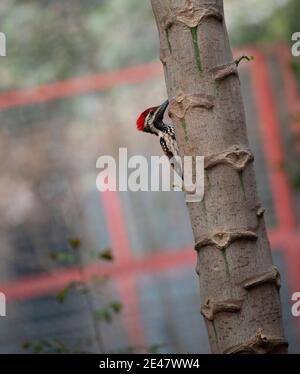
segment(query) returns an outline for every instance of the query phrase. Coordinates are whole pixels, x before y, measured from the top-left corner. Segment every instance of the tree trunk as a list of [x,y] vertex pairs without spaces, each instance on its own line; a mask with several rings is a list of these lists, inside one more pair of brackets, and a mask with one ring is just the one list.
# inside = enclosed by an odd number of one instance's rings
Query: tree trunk
[[203,201],[199,203],[187,203],[194,235],[198,259],[197,264],[202,302],[201,312],[206,322],[212,353],[287,353],[287,342],[284,337],[279,296],[280,279],[278,271],[273,264],[263,216],[264,210],[260,204],[257,195],[253,165],[253,155],[249,149],[246,131],[245,117],[237,68],[232,56],[225,24],[222,0],[151,0],[158,27],[161,47],[161,58],[164,68],[168,95],[170,103],[169,114],[175,124],[177,141],[181,155],[205,155],[205,193]]

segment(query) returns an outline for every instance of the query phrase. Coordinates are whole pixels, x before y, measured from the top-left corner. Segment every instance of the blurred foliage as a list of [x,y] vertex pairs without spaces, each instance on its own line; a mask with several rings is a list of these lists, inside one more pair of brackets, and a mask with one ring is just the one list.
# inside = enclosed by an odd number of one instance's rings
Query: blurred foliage
[[158,38],[149,1],[131,0],[76,0],[63,2],[59,0],[1,0],[0,15],[1,31],[7,35],[7,57],[2,60],[2,71],[0,77],[1,89],[29,86],[89,73],[103,71],[150,60],[157,56],[158,46]]
[[123,307],[122,303],[121,303],[118,301],[113,301],[106,306],[95,311],[94,316],[97,321],[103,321],[108,323],[112,322],[114,314],[119,314],[121,311]]
[[227,22],[229,26],[230,37],[232,45],[237,46],[251,44],[270,44],[278,42],[290,42],[292,33],[300,30],[300,0],[249,0],[245,1],[233,0],[225,0],[225,6],[227,18]]
[[[98,288],[104,286],[108,278],[107,276],[99,277],[100,276],[89,277],[85,271],[86,262],[84,258],[95,260],[109,261],[113,261],[112,250],[108,248],[102,251],[94,251],[84,250],[82,240],[77,237],[68,238],[68,245],[72,252],[70,253],[63,250],[57,251],[52,251],[50,254],[51,259],[59,264],[66,265],[71,264],[77,267],[82,279],[78,281],[73,281],[68,284],[56,294],[56,301],[63,305],[72,291],[78,292],[79,294],[83,295],[90,313],[94,328],[96,342],[99,350],[104,351],[104,342],[99,323],[111,323],[116,316],[120,314],[123,308],[123,304],[119,301],[114,299],[108,302],[101,302],[101,306],[96,306],[93,292],[98,294],[104,289]],[[35,354],[42,353],[89,353],[82,349],[77,343],[76,349],[70,347],[64,342],[56,338],[54,339],[44,339],[33,341],[27,341],[23,343],[23,349]],[[97,297],[98,301],[102,299]]]
[[80,239],[78,238],[71,238],[68,240],[70,247],[71,245],[71,248],[75,249],[79,249],[81,247],[82,243]]
[[81,294],[85,294],[89,292],[90,290],[88,286],[83,282],[72,282],[62,289],[56,294],[56,298],[57,302],[61,304],[65,303],[66,300],[68,296],[72,290],[75,290],[81,293]]
[[[59,339],[39,339],[41,340],[29,341],[24,342],[22,346],[23,350],[33,354],[89,354],[90,352],[84,350],[85,344],[79,344],[79,346],[70,348],[64,342]],[[115,354],[136,354],[141,353],[158,354],[165,345],[166,344],[154,344],[147,347],[134,347],[130,346],[120,350],[110,353]]]
[[[81,254],[83,247],[81,239],[76,237],[68,239],[68,244],[74,252],[74,257],[62,251],[51,252],[51,259],[60,263],[69,262],[71,256],[72,263],[77,266],[82,275],[82,281],[75,281],[68,284],[56,294],[56,299],[59,304],[65,304],[70,293],[73,290],[85,296],[92,318],[96,335],[97,344],[99,349],[104,349],[104,342],[101,330],[99,324],[104,323],[111,323],[117,315],[121,313],[124,305],[118,300],[112,300],[107,303],[102,303],[101,307],[95,307],[92,296],[92,287],[96,285],[103,285],[107,281],[108,277],[93,277],[89,280],[85,276],[82,256]],[[50,339],[27,340],[22,345],[23,350],[33,354],[58,354],[91,353],[86,348],[86,344],[82,345],[78,342],[75,347],[71,347],[63,341],[57,338],[48,338]],[[136,353],[141,352],[158,353],[162,345],[156,344],[148,347],[128,347],[121,351],[124,353]],[[113,258],[111,249],[106,249],[100,252],[94,251],[85,251],[85,255],[91,253],[93,258],[104,261],[113,261]]]
[[[28,351],[33,354],[43,354],[48,353],[57,354],[78,353],[71,350],[70,349],[65,343],[58,339],[43,339],[39,340],[33,341],[28,341],[24,342],[22,347],[26,351]],[[84,352],[79,352],[82,353]]]
[[[114,69],[159,58],[158,51],[159,44],[156,27],[151,8],[150,1],[132,0],[76,0],[63,2],[59,0],[2,0],[0,7],[1,31],[7,35],[7,57],[1,60],[2,68],[0,75],[1,89],[31,86],[70,77]],[[272,43],[278,41],[290,41],[292,32],[300,30],[299,24],[300,4],[299,0],[246,0],[224,0],[227,21],[232,44],[236,46],[252,43]]]
[[[61,304],[63,304],[72,290],[78,291],[82,294],[85,294],[89,292],[92,285],[96,285],[101,286],[105,284],[107,280],[107,276],[101,277],[95,276],[91,278],[88,285],[84,271],[83,258],[81,251],[82,249],[82,240],[77,237],[67,239],[72,252],[64,250],[50,251],[50,258],[56,263],[60,265],[69,265],[78,266],[78,267],[83,279],[82,281],[75,281],[71,282],[58,292],[55,299]],[[101,251],[97,250],[90,250],[84,251],[86,264],[90,260],[92,261],[99,260],[111,262],[113,261],[112,249],[107,248]],[[113,302],[105,309],[110,309],[116,313],[121,312],[121,304],[117,302]]]
[[[67,264],[76,265],[77,263],[77,257],[76,253],[72,252],[71,253],[67,252],[64,250],[56,250],[50,252],[50,259],[60,265],[69,265]],[[87,255],[88,259],[93,260],[100,260],[109,262],[113,261],[113,255],[111,249],[108,248],[101,251],[95,250],[88,250]],[[74,247],[71,248],[75,249],[79,249],[79,247],[74,248]],[[96,282],[100,281],[97,279],[95,279]]]

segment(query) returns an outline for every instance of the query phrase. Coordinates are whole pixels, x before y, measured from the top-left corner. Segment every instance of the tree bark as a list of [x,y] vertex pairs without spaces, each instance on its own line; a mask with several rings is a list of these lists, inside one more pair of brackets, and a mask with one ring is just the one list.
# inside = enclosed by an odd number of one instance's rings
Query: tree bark
[[273,266],[271,253],[264,222],[264,210],[258,201],[253,165],[253,155],[249,148],[246,131],[245,117],[237,68],[232,56],[225,24],[222,0],[151,0],[159,31],[161,54],[170,105],[169,114],[175,124],[177,141],[181,155],[205,155],[205,193],[203,201],[199,203],[187,203],[195,240],[195,247],[198,258],[196,270],[199,275],[200,290],[202,302],[201,313],[205,319],[212,353],[287,353],[287,342],[284,337],[279,294],[280,280],[278,270]]

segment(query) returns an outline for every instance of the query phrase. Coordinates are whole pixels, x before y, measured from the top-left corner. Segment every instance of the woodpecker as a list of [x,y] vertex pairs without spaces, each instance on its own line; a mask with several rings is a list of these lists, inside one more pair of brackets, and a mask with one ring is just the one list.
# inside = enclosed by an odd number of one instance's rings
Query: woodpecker
[[171,160],[171,164],[175,171],[181,175],[181,168],[174,158],[172,157],[179,156],[179,153],[173,124],[168,124],[164,122],[164,115],[169,103],[167,99],[164,103],[159,106],[151,107],[142,112],[139,116],[136,122],[137,130],[149,133],[158,136],[161,147],[165,155]]

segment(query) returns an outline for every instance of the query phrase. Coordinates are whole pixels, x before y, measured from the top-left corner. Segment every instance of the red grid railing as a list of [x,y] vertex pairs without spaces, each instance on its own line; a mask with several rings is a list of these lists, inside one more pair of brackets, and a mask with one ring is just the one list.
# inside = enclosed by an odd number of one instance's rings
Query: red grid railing
[[[272,247],[283,252],[288,271],[287,277],[290,290],[296,291],[300,286],[300,276],[299,272],[300,254],[298,247],[300,240],[300,233],[297,229],[295,213],[292,201],[292,193],[285,173],[281,165],[284,158],[283,147],[279,127],[278,111],[273,95],[270,75],[266,55],[256,47],[242,51],[249,55],[254,55],[255,59],[249,65],[251,79],[258,115],[258,119],[270,180],[278,227],[269,231],[269,236]],[[124,326],[127,331],[129,342],[132,346],[145,346],[142,316],[140,312],[136,283],[137,275],[141,273],[153,273],[174,268],[190,266],[196,263],[196,255],[192,248],[177,248],[176,252],[160,250],[158,254],[148,255],[142,258],[137,258],[132,255],[127,231],[125,225],[125,219],[119,195],[115,192],[104,192],[101,197],[110,238],[116,261],[110,265],[89,264],[84,268],[88,277],[107,275],[113,276],[116,281],[120,298],[128,309],[124,311]],[[86,93],[104,90],[108,88],[124,84],[137,83],[163,75],[161,65],[156,62],[111,72],[53,83],[39,87],[0,93],[0,109],[5,109],[47,102]],[[1,284],[0,288],[7,296],[8,300],[24,299],[37,297],[60,289],[73,281],[80,280],[82,273],[74,267],[45,274],[23,278]],[[299,101],[295,78],[291,71],[289,61],[290,57],[288,47],[280,46],[277,51],[281,72],[284,79],[284,90],[289,110],[293,110]],[[300,319],[297,319],[297,325],[300,337]]]

